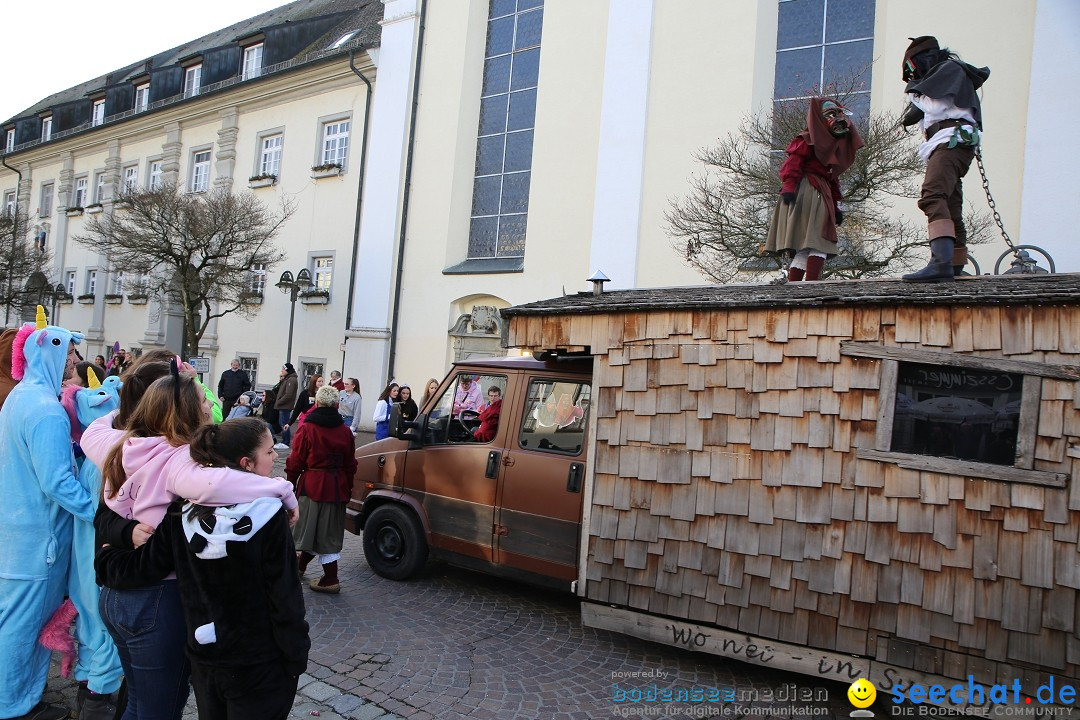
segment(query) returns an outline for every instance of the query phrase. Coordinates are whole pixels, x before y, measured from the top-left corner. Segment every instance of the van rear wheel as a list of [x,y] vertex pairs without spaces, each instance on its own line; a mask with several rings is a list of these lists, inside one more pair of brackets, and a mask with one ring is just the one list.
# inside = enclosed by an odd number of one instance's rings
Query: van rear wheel
[[389,504],[375,509],[365,522],[363,534],[363,544],[365,556],[370,567],[379,575],[394,580],[404,580],[416,574],[426,562],[428,551],[426,540],[419,522],[413,513],[397,505]]

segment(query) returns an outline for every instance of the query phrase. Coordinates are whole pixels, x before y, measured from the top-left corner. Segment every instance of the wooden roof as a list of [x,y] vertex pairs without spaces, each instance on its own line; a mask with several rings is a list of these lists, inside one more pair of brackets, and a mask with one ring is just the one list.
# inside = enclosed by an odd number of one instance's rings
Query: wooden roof
[[917,284],[894,279],[880,280],[855,280],[787,283],[779,285],[761,284],[740,284],[606,291],[598,296],[585,292],[515,306],[501,310],[503,317],[539,315],[596,314],[647,310],[794,307],[829,307],[867,305],[1080,305],[1080,273],[1032,275],[990,275],[961,278],[954,282]]

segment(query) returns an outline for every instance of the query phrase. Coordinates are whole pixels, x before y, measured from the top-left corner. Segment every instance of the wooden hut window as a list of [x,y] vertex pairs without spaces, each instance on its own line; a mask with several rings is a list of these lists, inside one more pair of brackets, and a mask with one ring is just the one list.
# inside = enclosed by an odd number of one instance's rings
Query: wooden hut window
[[864,447],[857,450],[858,458],[893,463],[907,469],[1065,488],[1068,473],[1035,469],[1035,453],[1043,378],[1077,382],[1078,374],[1075,367],[877,345],[846,340],[841,343],[841,355],[881,360],[878,415],[873,448]]
[[1017,436],[1021,404],[1023,375],[964,368],[951,368],[915,363],[899,363],[896,386],[891,451],[989,463],[1010,466],[1016,462]]

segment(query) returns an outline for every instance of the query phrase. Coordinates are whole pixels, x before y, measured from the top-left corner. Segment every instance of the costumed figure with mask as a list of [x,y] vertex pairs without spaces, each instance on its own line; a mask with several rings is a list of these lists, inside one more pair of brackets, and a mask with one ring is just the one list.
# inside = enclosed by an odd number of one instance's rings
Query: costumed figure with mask
[[[120,688],[123,671],[115,644],[99,614],[99,588],[96,581],[94,563],[96,546],[94,524],[77,517],[74,522],[72,551],[67,593],[77,608],[76,633],[79,651],[73,677],[80,683],[79,696],[82,712],[80,720],[96,719],[111,720],[116,711],[110,696]],[[71,421],[71,440],[77,444],[81,440],[83,431],[95,420],[119,409],[119,389],[123,384],[117,376],[110,376],[101,384],[94,370],[87,371],[88,387],[66,386],[62,391],[61,402]],[[100,469],[83,455],[79,465],[78,480],[94,500],[95,510],[102,492],[102,477]]]
[[9,395],[0,414],[0,497],[4,498],[6,510],[0,533],[0,718],[66,718],[68,710],[41,704],[50,664],[50,651],[38,643],[39,632],[64,599],[71,556],[73,516],[88,523],[93,523],[95,500],[76,477],[68,417],[58,399],[64,377],[73,370],[76,359],[74,344],[81,342],[83,335],[46,324],[44,310],[38,306],[36,322],[22,326],[12,346],[12,374],[19,382]]
[[788,281],[819,280],[826,257],[837,254],[837,227],[844,219],[838,204],[842,198],[838,177],[853,164],[856,151],[865,144],[857,130],[849,121],[850,112],[833,100],[817,97],[810,100],[805,129],[794,138],[786,149],[787,157],[780,170],[782,202],[775,207],[764,252],[794,254],[788,273]]
[[901,121],[905,127],[917,124],[925,141],[919,146],[919,154],[927,164],[918,205],[927,217],[931,260],[923,270],[902,276],[904,280],[914,282],[948,281],[960,274],[967,262],[967,236],[962,217],[963,209],[962,178],[966,175],[980,142],[982,123],[980,102],[976,92],[991,74],[988,67],[977,68],[961,61],[947,49],[940,48],[937,39],[931,36],[914,37],[905,54],[902,73],[910,103]]

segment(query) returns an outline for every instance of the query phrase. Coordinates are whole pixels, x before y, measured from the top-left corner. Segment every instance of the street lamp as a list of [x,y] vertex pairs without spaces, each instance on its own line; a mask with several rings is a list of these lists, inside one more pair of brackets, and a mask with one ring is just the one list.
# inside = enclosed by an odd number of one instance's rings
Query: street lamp
[[51,324],[57,325],[58,321],[56,314],[58,301],[66,296],[66,287],[62,284],[58,284],[53,288],[43,285],[39,292],[39,304],[44,304],[46,299],[50,302],[50,309],[49,320]]
[[291,303],[287,346],[286,363],[291,362],[291,354],[293,337],[295,306],[299,293],[310,288],[313,284],[310,273],[307,268],[302,268],[296,275],[294,280],[293,274],[289,270],[284,271],[276,285],[283,293],[289,294],[289,299]]

